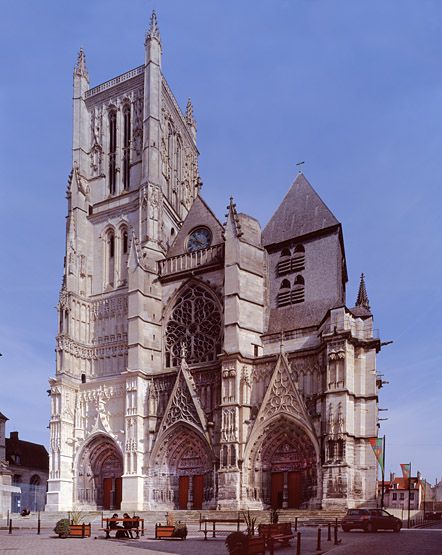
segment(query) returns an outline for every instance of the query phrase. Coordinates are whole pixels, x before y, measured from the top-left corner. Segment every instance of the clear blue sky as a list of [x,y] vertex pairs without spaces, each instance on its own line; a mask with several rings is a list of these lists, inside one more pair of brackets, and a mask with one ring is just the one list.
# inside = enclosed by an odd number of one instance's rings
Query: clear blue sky
[[67,177],[70,172],[72,71],[79,46],[85,48],[92,86],[143,63],[144,36],[152,7],[157,9],[163,44],[163,70],[182,108],[191,96],[197,120],[203,195],[222,221],[230,194],[234,194],[239,209],[267,222],[296,175],[296,162],[305,160],[304,173],[343,225],[349,271],[348,304],[353,305],[360,273],[364,270],[371,304],[382,339],[395,341],[378,356],[378,369],[391,384],[381,389],[380,406],[389,409],[380,431],[387,435],[387,470],[399,471],[399,464],[410,461],[430,480],[442,477],[441,387],[442,383],[441,321],[442,297],[441,183],[442,123],[442,3],[438,0],[252,0],[156,0],[77,0],[1,1],[0,44],[2,63],[0,98],[0,223],[1,227],[0,410],[9,416],[8,431],[18,429],[22,438],[48,444],[47,378],[55,373],[54,356],[57,299],[62,276]]

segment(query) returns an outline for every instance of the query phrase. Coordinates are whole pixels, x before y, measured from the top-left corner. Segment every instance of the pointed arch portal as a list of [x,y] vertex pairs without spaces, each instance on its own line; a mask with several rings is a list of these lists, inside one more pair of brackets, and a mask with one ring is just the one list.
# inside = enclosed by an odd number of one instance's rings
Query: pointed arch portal
[[248,481],[248,495],[249,499],[261,500],[264,505],[274,508],[304,508],[317,498],[319,454],[310,435],[294,419],[284,416],[280,416],[264,427],[251,451]]
[[112,439],[104,434],[96,436],[84,446],[78,459],[76,481],[76,503],[93,508],[101,508],[107,510],[120,508],[122,496],[123,459],[117,446]]
[[202,509],[204,504],[213,498],[213,460],[211,448],[203,436],[184,423],[177,423],[170,428],[163,437],[159,439],[159,447],[153,458],[152,471],[154,478],[153,498],[156,504],[160,504],[166,507],[178,509]]

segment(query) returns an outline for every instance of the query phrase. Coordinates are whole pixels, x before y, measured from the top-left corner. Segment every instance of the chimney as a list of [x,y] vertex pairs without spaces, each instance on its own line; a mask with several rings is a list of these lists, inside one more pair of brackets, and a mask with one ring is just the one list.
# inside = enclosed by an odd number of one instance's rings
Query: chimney
[[19,439],[19,432],[17,431],[13,431],[15,432],[10,432],[10,439],[14,441],[18,441]]

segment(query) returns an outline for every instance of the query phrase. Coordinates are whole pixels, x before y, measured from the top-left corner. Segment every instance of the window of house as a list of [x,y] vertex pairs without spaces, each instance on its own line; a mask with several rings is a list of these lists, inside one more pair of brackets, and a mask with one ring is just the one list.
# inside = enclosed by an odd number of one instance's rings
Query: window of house
[[38,486],[41,485],[41,480],[39,476],[35,474],[33,475],[32,475],[30,480],[30,484],[34,486]]
[[397,500],[397,493],[393,493],[392,496],[392,498],[393,500]]
[[410,492],[410,500],[414,500],[415,496],[416,495],[412,492]]
[[400,500],[404,500],[405,496],[404,497],[404,493],[400,493]]

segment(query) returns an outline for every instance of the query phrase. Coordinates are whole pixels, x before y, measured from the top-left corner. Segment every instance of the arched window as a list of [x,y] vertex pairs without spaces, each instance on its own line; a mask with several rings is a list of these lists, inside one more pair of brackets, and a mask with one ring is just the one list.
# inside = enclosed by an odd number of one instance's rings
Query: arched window
[[277,303],[278,307],[282,307],[291,304],[291,288],[290,281],[286,279],[284,279],[281,283],[280,289],[277,298]]
[[198,285],[194,285],[185,289],[177,298],[166,327],[166,338],[165,345],[166,367],[178,366],[180,359],[182,344],[186,345],[186,359],[189,364],[201,363],[215,361],[221,349],[222,335],[222,324],[221,313],[218,301],[206,288]]
[[124,285],[127,281],[127,269],[128,247],[128,232],[126,227],[122,227],[120,231],[120,285]]
[[115,236],[113,231],[109,231],[107,235],[106,242],[106,258],[105,262],[106,274],[106,279],[107,285],[113,286],[114,282],[115,266]]
[[290,249],[286,248],[284,248],[281,252],[280,258],[277,265],[277,273],[278,275],[282,275],[287,273],[290,272],[291,268],[291,254]]
[[175,164],[176,168],[176,172],[178,185],[180,185],[182,181],[182,142],[180,137],[178,136],[176,144],[176,162]]
[[297,244],[295,248],[293,256],[291,262],[291,270],[294,271],[300,271],[304,269],[305,267],[305,250],[303,245],[301,244]]
[[168,185],[168,189],[167,194],[170,201],[171,198],[171,194],[173,182],[173,171],[174,149],[174,132],[173,128],[170,123],[168,126],[168,140],[167,144],[168,154],[168,168],[167,173]]
[[304,278],[300,275],[299,275],[295,278],[294,285],[292,291],[291,299],[293,304],[299,303],[304,301],[304,297],[305,285]]
[[130,182],[130,147],[131,125],[131,107],[129,103],[125,103],[123,110],[124,127],[123,138],[123,184],[124,190],[129,190]]
[[116,157],[117,135],[117,126],[116,122],[117,114],[115,109],[112,109],[109,113],[109,179],[109,190],[110,194],[115,194],[116,188]]

